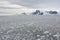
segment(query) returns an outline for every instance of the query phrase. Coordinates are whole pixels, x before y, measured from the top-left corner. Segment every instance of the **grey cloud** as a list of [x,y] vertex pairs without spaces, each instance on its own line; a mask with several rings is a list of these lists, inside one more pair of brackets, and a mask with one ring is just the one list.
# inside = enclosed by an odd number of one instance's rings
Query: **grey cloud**
[[5,0],[11,2],[12,4],[16,4],[28,7],[35,8],[39,8],[46,7],[44,8],[50,7],[55,8],[59,8],[60,7],[59,3],[60,5],[60,0]]
[[20,8],[9,7],[2,7],[4,6],[0,7],[2,9],[18,9]]
[[59,5],[60,1],[60,0],[6,0],[9,1],[13,3],[25,6],[30,7],[38,8],[43,7],[53,7],[57,8],[55,7],[60,7]]
[[0,12],[0,14],[8,14],[8,12]]

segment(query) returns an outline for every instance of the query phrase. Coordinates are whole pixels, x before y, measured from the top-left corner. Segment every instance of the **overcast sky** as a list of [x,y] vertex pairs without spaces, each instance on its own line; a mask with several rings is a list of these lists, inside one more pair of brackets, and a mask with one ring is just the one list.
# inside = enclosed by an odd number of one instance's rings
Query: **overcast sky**
[[[4,13],[5,10],[7,12],[9,13],[9,12],[12,12],[12,13],[17,13],[17,12],[19,13],[19,12],[25,11],[28,12],[31,11],[31,9],[33,10],[33,9],[41,9],[42,10],[50,9],[50,10],[60,10],[60,0],[0,0],[0,13]],[[30,10],[29,9],[30,9]],[[27,10],[28,10],[28,11]]]
[[[7,1],[8,1],[13,4],[13,3],[16,4],[28,7],[38,8],[45,7],[58,8],[60,7],[59,3],[60,5],[60,0],[6,0]],[[1,0],[4,1],[5,1],[5,0]]]

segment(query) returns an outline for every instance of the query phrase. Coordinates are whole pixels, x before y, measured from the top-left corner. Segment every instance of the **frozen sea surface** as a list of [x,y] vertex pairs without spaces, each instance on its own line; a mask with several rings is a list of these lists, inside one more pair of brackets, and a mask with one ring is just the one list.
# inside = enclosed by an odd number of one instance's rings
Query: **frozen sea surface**
[[[37,36],[40,37],[40,36],[43,36],[44,37],[43,35],[44,35],[44,33],[45,31],[48,31],[49,33],[53,34],[53,35],[56,34],[58,32],[60,33],[60,16],[25,16],[26,15],[22,16],[21,14],[20,16],[16,16],[16,15],[15,16],[0,16],[0,40],[40,40],[40,39],[37,39]],[[36,36],[36,35],[38,35]],[[55,40],[55,39],[54,40]]]

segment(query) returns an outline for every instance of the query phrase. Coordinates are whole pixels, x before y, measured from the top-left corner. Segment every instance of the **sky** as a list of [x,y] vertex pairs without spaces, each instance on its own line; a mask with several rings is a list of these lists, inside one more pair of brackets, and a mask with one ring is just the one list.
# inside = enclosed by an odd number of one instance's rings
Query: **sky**
[[25,12],[31,12],[36,9],[45,10],[58,10],[59,12],[60,8],[60,0],[0,0],[0,14],[3,14],[1,15],[6,14],[10,14],[8,15],[13,14]]

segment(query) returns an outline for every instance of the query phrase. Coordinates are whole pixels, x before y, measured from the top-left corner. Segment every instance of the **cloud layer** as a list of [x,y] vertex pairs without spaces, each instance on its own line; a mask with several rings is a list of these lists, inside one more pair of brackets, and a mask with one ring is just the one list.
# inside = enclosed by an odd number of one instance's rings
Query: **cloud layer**
[[8,1],[0,1],[0,15],[3,14],[13,14],[26,12],[31,12],[33,9],[28,8],[17,4],[13,4]]
[[60,7],[59,3],[60,5],[60,0],[6,0],[9,1],[12,3],[22,5],[27,7],[36,8],[59,8]]
[[60,0],[0,0],[0,14],[8,13],[13,14],[25,12],[30,12],[34,10],[34,9],[47,10],[60,10],[60,6],[59,3],[60,5]]

